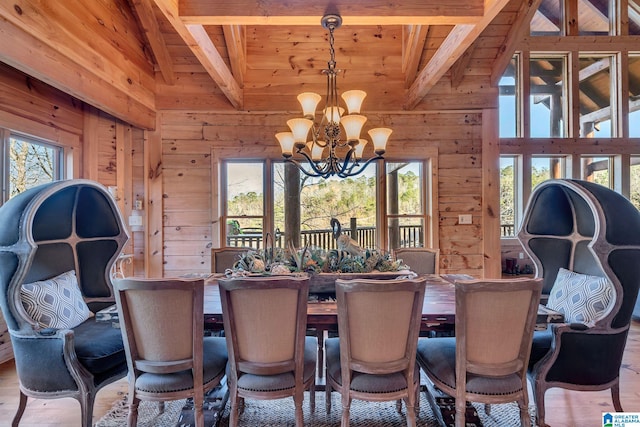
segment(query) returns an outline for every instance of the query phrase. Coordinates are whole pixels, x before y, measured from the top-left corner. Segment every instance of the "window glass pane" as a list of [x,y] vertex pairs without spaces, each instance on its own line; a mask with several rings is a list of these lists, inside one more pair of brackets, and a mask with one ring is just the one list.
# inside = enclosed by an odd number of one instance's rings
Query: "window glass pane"
[[629,35],[640,35],[640,2],[637,0],[628,0],[628,7],[629,29]]
[[422,166],[421,162],[388,162],[386,166],[387,182],[387,213],[392,215],[396,214],[405,215],[419,215],[423,213],[422,200]]
[[636,208],[640,209],[640,157],[631,157],[630,176],[630,200]]
[[388,239],[390,248],[393,249],[403,247],[425,247],[425,233],[423,218],[414,217],[390,217],[388,220]]
[[565,159],[562,157],[533,157],[531,171],[532,176],[531,179],[532,189],[542,182],[551,179],[557,179],[564,178],[565,164]]
[[499,82],[499,137],[517,137],[517,90],[518,86],[517,81],[518,74],[517,57],[513,57]]
[[233,163],[227,163],[227,216],[263,216],[264,209],[263,180],[263,172],[264,166],[262,162],[250,163]]
[[[341,225],[341,232],[351,236],[351,226],[355,226],[355,239],[364,248],[374,248],[376,244],[376,164],[371,164],[360,174],[354,177],[344,179],[333,177],[328,179],[312,178],[298,172],[296,166],[277,162],[274,166],[274,224],[277,236],[279,231],[281,235],[280,244],[287,246],[290,240],[295,247],[307,245],[327,250],[335,248],[335,241],[330,224],[332,218],[337,218]],[[299,186],[285,184],[298,180]],[[287,176],[287,168],[291,166],[291,170]]]
[[636,55],[630,55],[628,60],[629,66],[629,133],[630,137],[640,137],[640,56]]
[[226,238],[227,246],[244,246],[258,248],[262,246],[264,221],[264,192],[263,179],[264,164],[260,162],[227,162],[226,167],[226,181],[227,185],[225,190],[227,211]]
[[609,20],[609,1],[578,0],[578,30],[580,35],[609,35],[611,26]]
[[517,188],[516,181],[517,177],[516,164],[516,157],[510,156],[501,156],[500,161],[500,213],[501,237],[511,237],[515,236],[516,206],[516,194]]
[[549,58],[532,58],[530,62],[530,107],[531,137],[555,137],[564,136],[564,129],[566,104],[565,83],[565,57],[551,57]]
[[607,187],[612,188],[612,178],[611,167],[612,163],[610,157],[598,157],[582,156],[582,175],[581,179],[600,184]]
[[32,187],[57,180],[62,178],[61,173],[62,169],[61,165],[62,149],[45,143],[28,138],[12,135],[9,139],[9,188],[10,198]]
[[542,0],[530,24],[530,31],[532,36],[541,35],[561,35],[562,24],[561,23],[562,11],[561,6],[563,1],[557,0]]
[[591,138],[594,137],[612,137],[611,99],[612,95],[616,91],[611,90],[611,65],[614,60],[613,56],[581,56],[579,60],[580,66],[579,98],[580,102],[580,127],[581,137]]

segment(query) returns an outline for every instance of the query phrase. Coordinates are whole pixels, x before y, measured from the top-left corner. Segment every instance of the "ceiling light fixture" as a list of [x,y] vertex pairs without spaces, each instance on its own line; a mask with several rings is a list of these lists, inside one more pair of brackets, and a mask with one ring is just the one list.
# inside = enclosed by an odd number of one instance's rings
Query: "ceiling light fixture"
[[[293,163],[305,174],[312,177],[328,178],[335,175],[342,178],[358,175],[373,161],[383,159],[387,142],[392,130],[388,128],[375,128],[368,131],[374,146],[374,156],[363,162],[362,157],[367,140],[359,137],[367,118],[359,113],[366,93],[360,90],[349,90],[342,94],[348,113],[343,115],[345,109],[340,106],[336,81],[337,74],[334,45],[334,30],[342,25],[342,18],[338,15],[330,14],[323,17],[321,21],[323,27],[329,30],[330,58],[327,69],[322,71],[327,77],[327,85],[326,104],[319,123],[315,122],[316,108],[321,99],[319,94],[308,92],[300,93],[297,98],[302,107],[304,117],[287,120],[291,132],[280,132],[275,135],[280,144],[285,161]],[[300,162],[293,158],[294,154],[300,154],[304,159]],[[341,139],[341,124],[346,138]],[[310,129],[312,140],[307,140]],[[345,157],[340,157],[339,150],[343,153]],[[328,147],[328,153],[325,157],[325,152]]]

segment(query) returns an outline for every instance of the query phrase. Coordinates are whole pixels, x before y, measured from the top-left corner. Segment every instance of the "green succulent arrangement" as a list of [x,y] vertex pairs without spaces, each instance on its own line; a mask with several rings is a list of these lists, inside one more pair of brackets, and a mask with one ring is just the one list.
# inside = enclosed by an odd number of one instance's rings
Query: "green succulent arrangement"
[[408,270],[409,266],[405,265],[401,260],[392,260],[390,254],[376,250],[366,250],[363,256],[353,256],[335,249],[327,251],[322,249],[305,247],[299,249],[289,246],[289,248],[271,248],[255,250],[249,250],[241,255],[239,260],[235,262],[232,271],[228,274],[282,274],[305,273],[313,274],[320,273],[369,273],[374,271],[389,272]]

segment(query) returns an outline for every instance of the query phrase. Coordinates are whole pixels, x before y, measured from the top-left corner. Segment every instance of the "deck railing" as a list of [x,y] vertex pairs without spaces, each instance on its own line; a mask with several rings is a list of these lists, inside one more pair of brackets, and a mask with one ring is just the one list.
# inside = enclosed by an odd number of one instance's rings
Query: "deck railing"
[[[320,248],[326,250],[336,249],[336,241],[333,235],[332,229],[321,229],[317,230],[301,230],[301,237],[302,246],[308,245],[309,247]],[[238,247],[248,247],[256,249],[261,249],[263,244],[263,233],[245,233],[227,236],[227,246]],[[401,238],[400,246],[405,247],[414,247],[422,245],[422,237],[424,234],[422,226],[416,225],[401,226],[399,228],[399,234]],[[377,244],[376,231],[376,226],[356,227],[356,236],[353,237],[362,248],[375,248]],[[284,243],[284,232],[276,233],[274,240],[275,247],[283,247]],[[351,237],[351,229],[343,229],[342,233]]]

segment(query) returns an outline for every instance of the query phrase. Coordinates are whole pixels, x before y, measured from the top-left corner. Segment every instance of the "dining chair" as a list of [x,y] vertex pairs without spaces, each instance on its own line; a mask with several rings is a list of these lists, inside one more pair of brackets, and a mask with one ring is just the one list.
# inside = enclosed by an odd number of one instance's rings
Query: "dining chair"
[[114,285],[120,325],[124,339],[129,372],[128,377],[129,388],[128,401],[129,408],[128,427],[136,427],[140,400],[161,402],[193,397],[195,426],[204,427],[204,394],[220,383],[225,374],[227,359],[225,338],[213,337],[204,337],[203,307],[204,303],[204,279],[161,279],[127,278],[114,280]]
[[230,392],[231,409],[229,425],[233,427],[238,425],[240,404],[245,398],[262,399],[294,398],[296,427],[303,427],[303,407],[304,391],[309,389],[311,413],[315,410],[315,380],[318,344],[317,337],[305,337],[309,283],[309,277],[305,276],[282,276],[227,278],[218,280],[223,314],[224,329],[229,357],[227,380]]
[[392,255],[393,259],[402,259],[403,262],[409,266],[412,271],[419,275],[426,274],[439,274],[439,249],[435,248],[409,247],[405,248],[397,248],[392,250]]
[[[542,286],[542,279],[519,278],[515,279],[471,280],[455,282],[456,305],[455,328],[456,337],[420,338],[418,342],[417,355],[418,363],[429,379],[438,389],[455,398],[455,427],[464,427],[466,402],[471,401],[485,403],[488,411],[490,404],[517,401],[520,411],[521,425],[530,427],[530,416],[528,410],[527,368]],[[433,386],[427,386],[427,397],[434,411],[438,411],[433,394]]]
[[616,412],[623,412],[620,396],[620,372],[632,316],[636,305],[640,282],[640,212],[624,195],[602,185],[580,180],[559,179],[546,181],[536,186],[529,199],[517,237],[535,265],[536,276],[544,280],[543,294],[549,294],[547,306],[565,314],[565,322],[534,333],[530,362],[529,378],[532,382],[539,424],[544,426],[545,408],[544,395],[549,388],[556,387],[577,391],[610,390],[613,406]]
[[351,400],[356,399],[378,402],[404,399],[406,407],[406,426],[416,426],[416,401],[419,389],[419,369],[416,364],[416,348],[420,326],[426,279],[420,279],[380,280],[370,279],[336,280],[336,295],[338,311],[338,326],[339,336],[325,340],[326,374],[326,404],[327,414],[331,409],[331,394],[334,389],[341,394],[342,411],[341,426],[349,426]]
[[223,247],[221,248],[213,248],[211,251],[211,273],[224,273],[228,269],[233,268],[234,263],[240,259],[239,256],[252,248],[240,247]]

